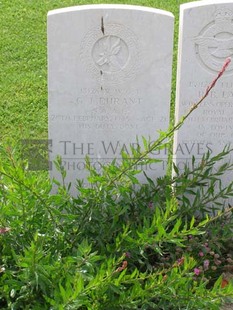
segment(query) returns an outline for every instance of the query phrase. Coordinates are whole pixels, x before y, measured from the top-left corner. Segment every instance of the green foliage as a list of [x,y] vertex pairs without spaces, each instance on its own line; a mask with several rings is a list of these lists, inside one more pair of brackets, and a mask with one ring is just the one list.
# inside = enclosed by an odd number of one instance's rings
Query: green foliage
[[[173,178],[167,176],[154,181],[145,175],[147,182],[140,185],[137,177],[143,165],[157,162],[150,157],[150,151],[162,149],[172,139],[174,128],[165,133],[160,133],[159,140],[152,145],[143,138],[144,149],[130,149],[133,156],[123,153],[121,166],[115,162],[103,167],[101,173],[94,170],[87,158],[90,187],[85,188],[80,180],[77,187],[78,197],[74,198],[69,195],[69,188],[65,187],[66,173],[58,159],[56,165],[62,176],[63,182],[59,185],[57,194],[50,194],[52,186],[46,173],[27,171],[27,164],[21,160],[19,145],[15,150],[7,146],[8,134],[16,139],[42,137],[47,137],[46,50],[46,16],[48,10],[67,6],[101,2],[97,1],[52,0],[30,1],[5,0],[0,3],[2,36],[1,55],[1,90],[2,106],[0,106],[1,136],[4,142],[0,149],[0,309],[66,310],[151,309],[219,309],[221,303],[233,295],[233,283],[223,282],[226,273],[233,268],[232,231],[233,227],[232,210],[227,204],[233,193],[232,184],[225,186],[221,183],[221,175],[233,167],[227,163],[215,165],[225,159],[230,150],[226,149],[214,158],[207,153],[200,164],[194,162],[181,173],[174,167],[176,174]],[[114,2],[149,6],[170,10],[177,16],[179,5],[187,0],[172,1],[148,0],[123,1],[118,0]],[[178,18],[176,20],[175,45],[177,41]]]
[[[152,148],[167,146],[164,142],[170,135],[170,130],[167,135],[161,132],[159,139],[152,146],[144,139],[144,149],[132,149],[134,161],[131,154],[122,154],[122,163],[117,165],[115,161],[103,167],[101,172],[95,171],[87,157],[90,187],[85,187],[78,181],[77,190],[79,194],[76,198],[71,197],[65,185],[66,174],[58,158],[56,165],[63,176],[64,182],[59,186],[57,194],[50,195],[51,185],[45,173],[37,173],[23,169],[28,165],[20,160],[20,152],[1,147],[0,182],[1,207],[0,226],[0,285],[2,289],[0,293],[0,304],[2,309],[159,309],[218,309],[223,300],[233,295],[233,286],[229,282],[224,288],[222,274],[233,266],[231,240],[233,224],[231,210],[216,211],[217,206],[233,195],[232,184],[224,187],[220,180],[221,174],[232,168],[230,164],[215,164],[224,160],[230,150],[226,149],[219,155],[212,157],[207,153],[199,164],[193,159],[192,166],[180,174],[175,166],[176,175],[172,178],[167,176],[154,181],[145,175],[147,182],[140,184],[137,177],[141,172],[137,167],[155,161],[149,155]],[[211,213],[206,213],[207,208],[211,208]]]

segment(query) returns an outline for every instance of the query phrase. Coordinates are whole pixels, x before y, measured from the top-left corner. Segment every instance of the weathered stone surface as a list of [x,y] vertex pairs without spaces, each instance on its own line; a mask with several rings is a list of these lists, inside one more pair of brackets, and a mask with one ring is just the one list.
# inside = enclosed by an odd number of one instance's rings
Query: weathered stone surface
[[[76,178],[85,179],[86,175],[84,158],[87,154],[95,167],[99,169],[100,163],[104,163],[120,157],[121,150],[129,151],[129,146],[137,142],[136,137],[150,137],[152,141],[157,138],[159,129],[165,130],[168,126],[169,122],[173,33],[173,14],[164,11],[143,7],[116,5],[90,5],[55,10],[48,13],[48,79],[49,101],[49,136],[53,144],[51,156],[51,161],[58,155],[62,156],[64,165],[67,172],[67,182],[75,183]],[[165,153],[157,155],[164,160],[161,164],[154,164],[144,169],[152,177],[162,176],[165,172],[167,157]],[[60,179],[54,167],[50,176]]]
[[[204,94],[206,90],[221,69],[226,59],[233,56],[233,1],[204,1],[188,3],[181,6],[180,17],[179,46],[177,81],[176,108],[176,120],[178,121],[182,115],[186,114],[193,104],[197,102]],[[199,160],[202,158],[203,154],[209,151],[216,154],[222,151],[225,145],[232,143],[233,137],[233,63],[232,61],[224,74],[211,91],[200,107],[193,112],[184,125],[175,135],[174,148],[174,160],[177,166],[182,170],[185,164],[191,164],[192,154]],[[232,175],[228,174],[223,179],[226,183],[232,180]]]

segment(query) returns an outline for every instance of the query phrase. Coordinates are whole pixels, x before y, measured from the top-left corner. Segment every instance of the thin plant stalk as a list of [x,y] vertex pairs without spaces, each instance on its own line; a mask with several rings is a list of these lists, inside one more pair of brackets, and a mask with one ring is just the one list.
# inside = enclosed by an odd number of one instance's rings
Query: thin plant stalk
[[169,138],[173,137],[174,132],[178,130],[183,124],[185,120],[189,117],[191,113],[200,106],[200,105],[209,94],[209,93],[215,86],[217,82],[224,73],[229,65],[231,61],[231,58],[227,58],[225,61],[223,66],[216,77],[209,85],[206,89],[205,93],[204,94],[197,103],[194,103],[188,112],[183,116],[181,118],[177,123],[177,124],[167,131],[165,135],[163,135],[150,145],[148,149],[145,151],[137,158],[127,167],[120,172],[116,177],[109,181],[108,186],[110,186],[116,182],[118,180],[129,170],[136,165],[145,158],[149,154],[154,150],[166,140]]

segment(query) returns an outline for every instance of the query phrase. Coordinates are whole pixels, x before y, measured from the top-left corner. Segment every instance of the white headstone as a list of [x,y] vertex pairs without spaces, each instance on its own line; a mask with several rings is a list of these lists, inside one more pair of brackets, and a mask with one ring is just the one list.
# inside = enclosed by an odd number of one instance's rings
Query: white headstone
[[[181,5],[180,16],[179,47],[177,80],[176,113],[176,121],[191,108],[191,106],[195,103],[203,96],[207,88],[218,74],[224,64],[225,60],[233,55],[233,1],[214,0],[216,1],[201,1],[189,3]],[[231,62],[225,73],[210,92],[208,96],[198,108],[191,115],[186,121],[182,128],[175,134],[174,149],[174,160],[179,169],[183,169],[185,164],[190,164],[193,154],[198,162],[207,151],[212,152],[212,155],[220,153],[226,145],[233,141],[233,62]],[[231,180],[227,175],[224,180],[227,182]]]
[[[121,156],[121,150],[129,151],[129,147],[134,144],[143,136],[154,141],[158,136],[158,131],[167,129],[169,122],[172,57],[173,41],[173,15],[167,12],[150,8],[124,5],[87,5],[55,10],[48,13],[48,79],[49,101],[49,137],[52,141],[52,151],[50,159],[54,160],[57,155],[62,156],[65,169],[67,170],[67,183],[72,182],[74,185],[77,178],[86,179],[85,164],[85,155],[89,156],[94,166],[98,169],[102,163],[106,163]],[[151,178],[165,174],[167,157],[165,153],[157,155],[164,161],[144,168]],[[50,176],[61,179],[54,166]]]

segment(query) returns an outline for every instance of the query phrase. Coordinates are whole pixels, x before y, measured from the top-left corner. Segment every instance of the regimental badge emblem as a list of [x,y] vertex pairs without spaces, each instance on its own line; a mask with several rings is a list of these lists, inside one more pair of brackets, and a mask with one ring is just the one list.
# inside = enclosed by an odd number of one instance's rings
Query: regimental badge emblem
[[93,47],[92,54],[93,59],[98,68],[104,72],[117,72],[123,70],[127,65],[129,57],[129,52],[128,47],[124,40],[119,37],[111,35],[108,35],[98,40]]
[[[226,8],[221,8],[215,12],[214,16],[214,20],[205,27],[202,30],[197,37],[194,38],[196,54],[202,66],[211,71],[215,73],[219,72],[226,58],[233,57],[233,12]],[[226,75],[230,75],[233,74],[233,61],[229,66],[226,72]]]
[[90,29],[82,40],[80,48],[80,58],[86,70],[95,80],[99,80],[101,84],[114,85],[124,84],[128,80],[132,79],[137,76],[141,65],[141,54],[137,36],[128,28],[119,24],[104,24],[104,34],[99,26],[99,28]]

